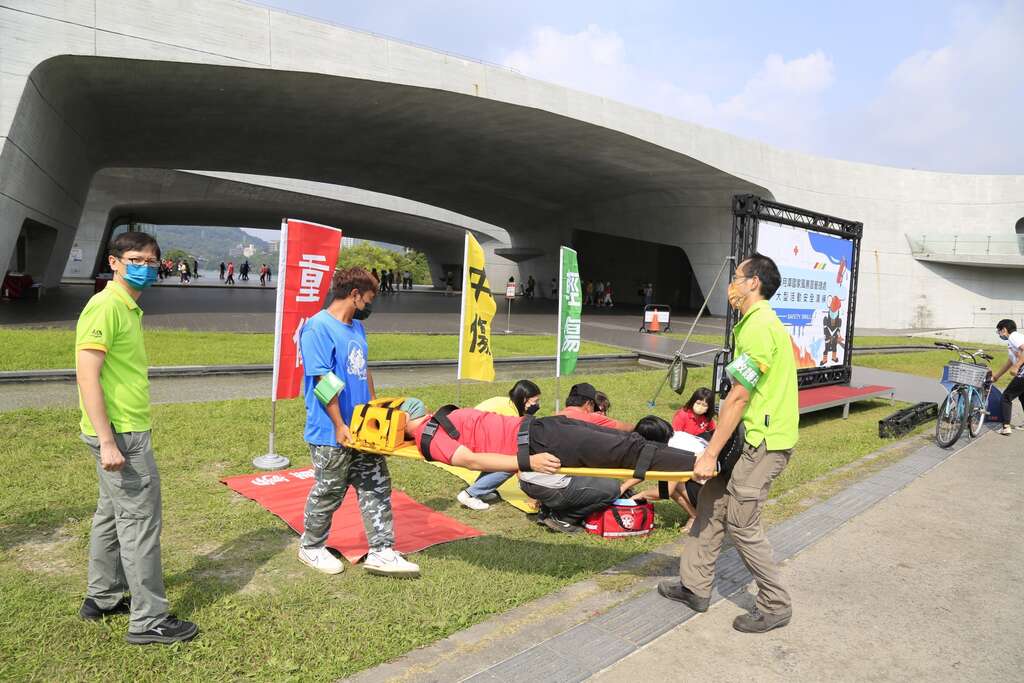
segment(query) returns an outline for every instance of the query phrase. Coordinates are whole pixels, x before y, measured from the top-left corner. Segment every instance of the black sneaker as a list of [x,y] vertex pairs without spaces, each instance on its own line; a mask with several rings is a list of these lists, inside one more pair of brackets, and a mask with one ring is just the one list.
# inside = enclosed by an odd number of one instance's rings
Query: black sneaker
[[695,612],[702,613],[707,611],[710,603],[710,598],[703,598],[698,596],[681,583],[679,580],[667,580],[659,582],[657,590],[662,596],[675,601],[681,602],[689,607]]
[[147,644],[152,643],[169,644],[191,640],[198,634],[199,630],[198,626],[192,622],[180,620],[170,615],[162,622],[149,630],[138,633],[129,632],[126,636],[126,641],[133,644]]
[[92,621],[98,621],[107,616],[126,614],[130,613],[130,597],[124,597],[113,607],[107,610],[101,609],[92,598],[86,597],[79,611],[79,615],[83,620]]
[[542,522],[550,531],[560,533],[575,533],[581,530],[580,526],[557,516],[555,513],[551,513],[544,518]]

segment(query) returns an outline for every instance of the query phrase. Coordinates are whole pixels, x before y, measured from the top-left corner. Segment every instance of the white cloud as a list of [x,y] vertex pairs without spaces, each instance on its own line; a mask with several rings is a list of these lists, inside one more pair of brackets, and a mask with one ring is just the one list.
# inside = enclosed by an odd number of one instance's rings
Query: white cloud
[[[683,87],[667,73],[686,74],[687,65],[666,64],[662,73],[651,73],[630,63],[629,47],[617,32],[592,24],[575,33],[564,33],[552,27],[535,28],[523,46],[509,53],[503,62],[529,75],[779,146],[819,155],[907,167],[964,172],[1021,172],[1024,161],[1024,138],[1019,133],[1024,101],[1024,0],[1011,0],[986,15],[970,6],[956,10],[952,18],[953,36],[947,43],[916,52],[893,66],[886,79],[853,105],[839,66],[821,48],[791,59],[769,53],[735,92],[717,96]],[[695,68],[715,71],[716,64],[705,64]]]
[[552,27],[541,27],[533,30],[526,45],[509,53],[503,63],[531,76],[643,107],[686,120],[791,147],[803,148],[807,137],[808,119],[820,111],[819,96],[834,82],[834,67],[830,58],[820,50],[788,61],[778,54],[767,55],[759,69],[736,94],[717,102],[707,93],[689,91],[666,79],[640,70],[629,62],[625,42],[616,32],[592,24],[577,33],[563,33]]
[[995,14],[985,19],[966,9],[956,16],[954,36],[950,44],[912,54],[892,69],[880,93],[865,108],[858,121],[852,123],[846,137],[852,142],[838,147],[840,152],[868,161],[935,170],[971,172],[1021,172],[1024,147],[1019,131],[1024,102],[1024,2],[1008,2]]

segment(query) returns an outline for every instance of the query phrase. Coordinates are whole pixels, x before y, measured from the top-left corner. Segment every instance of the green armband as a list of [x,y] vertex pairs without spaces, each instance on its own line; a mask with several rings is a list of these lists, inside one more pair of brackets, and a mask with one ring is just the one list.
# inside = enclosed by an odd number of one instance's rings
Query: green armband
[[763,371],[759,365],[744,352],[726,367],[726,372],[749,391],[753,391],[762,377]]
[[320,402],[325,406],[344,389],[345,383],[332,372],[327,373],[329,374],[324,375],[314,388],[314,393]]

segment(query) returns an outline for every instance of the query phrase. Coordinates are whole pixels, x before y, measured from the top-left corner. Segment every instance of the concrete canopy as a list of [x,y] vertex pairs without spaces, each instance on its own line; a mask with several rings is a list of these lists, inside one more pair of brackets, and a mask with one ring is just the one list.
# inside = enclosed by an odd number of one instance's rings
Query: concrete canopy
[[564,211],[618,197],[655,193],[760,191],[764,189],[690,158],[623,133],[537,109],[438,90],[320,74],[187,63],[70,56],[53,58],[38,66],[32,78],[42,94],[74,129],[85,132],[92,166],[180,168],[229,171],[304,179],[369,189],[446,208],[515,231],[536,228]]
[[[542,284],[556,271],[555,249],[583,235],[637,240],[630,253],[648,253],[664,245],[685,251],[668,266],[667,278],[693,278],[705,293],[730,249],[731,194],[749,191],[788,204],[865,223],[857,319],[861,326],[911,327],[961,326],[977,319],[978,300],[1005,318],[1022,315],[1018,270],[920,262],[911,252],[906,235],[938,233],[1005,236],[1024,213],[1024,177],[924,172],[816,157],[771,146],[525,76],[505,69],[237,0],[102,0],[55,2],[9,0],[0,9],[0,264],[10,263],[20,234],[33,250],[51,254],[41,279],[49,286],[59,282],[96,171],[108,167],[195,169],[295,178],[366,189],[431,205],[508,230],[510,255],[520,259],[520,276],[534,275]],[[629,291],[652,261],[590,258],[581,252],[584,278],[616,279],[616,292]],[[711,311],[721,313],[725,302],[720,294]]]
[[[94,176],[74,244],[85,251],[85,263],[92,264],[103,257],[103,246],[116,226],[129,222],[207,226],[239,226],[277,230],[283,217],[299,218],[342,228],[346,236],[406,245],[426,253],[434,265],[435,279],[441,276],[440,265],[461,252],[465,230],[470,229],[485,248],[499,247],[507,242],[507,233],[495,227],[418,203],[345,188],[289,179],[157,169],[105,168]],[[91,276],[80,268],[64,274],[74,276]],[[496,274],[504,274],[503,264],[497,263]]]

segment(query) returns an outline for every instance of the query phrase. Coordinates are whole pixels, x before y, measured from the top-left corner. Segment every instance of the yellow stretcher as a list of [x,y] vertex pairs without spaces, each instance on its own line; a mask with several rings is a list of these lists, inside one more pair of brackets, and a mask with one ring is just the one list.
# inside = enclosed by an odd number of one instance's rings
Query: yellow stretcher
[[[405,413],[396,409],[403,399],[395,398],[379,398],[368,404],[355,406],[350,427],[351,441],[345,444],[349,448],[365,453],[384,456],[400,457],[425,461],[414,442],[405,440],[405,425],[407,417]],[[566,475],[610,478],[623,480],[633,477],[633,469],[613,468],[562,467],[557,473]],[[672,472],[649,470],[645,476],[645,480],[658,481],[685,482],[692,478],[692,472]]]

